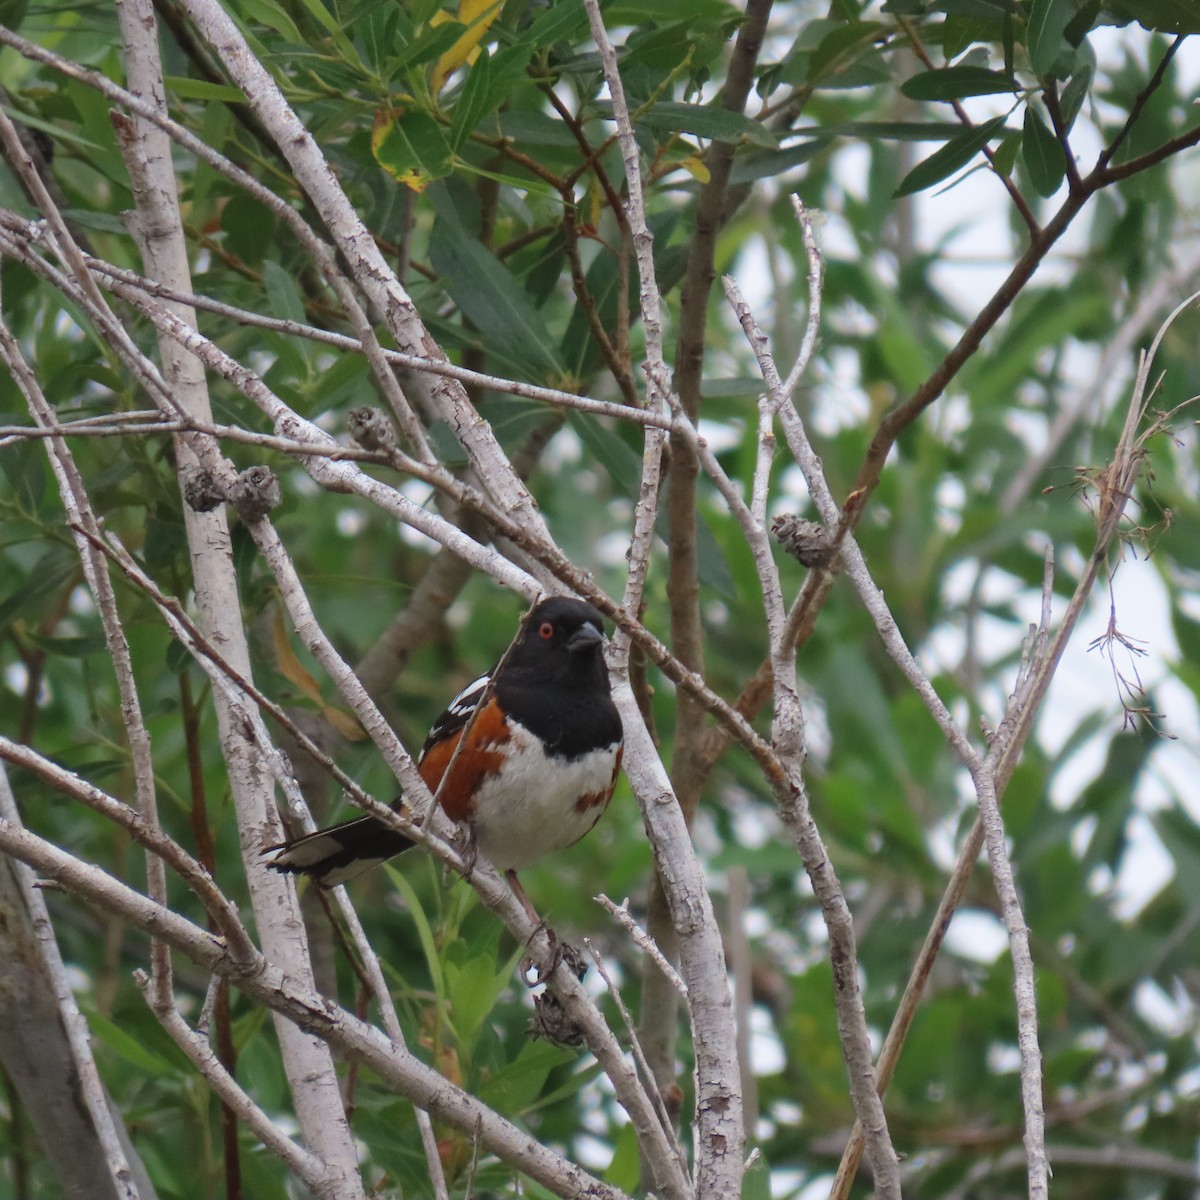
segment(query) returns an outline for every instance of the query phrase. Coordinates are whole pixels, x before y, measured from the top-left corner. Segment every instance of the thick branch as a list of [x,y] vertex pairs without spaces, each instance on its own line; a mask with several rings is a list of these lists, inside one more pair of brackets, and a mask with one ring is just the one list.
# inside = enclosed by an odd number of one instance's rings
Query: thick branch
[[[248,736],[220,692],[214,693],[218,725],[238,817],[238,827],[258,929],[265,952],[303,986],[312,985],[311,966],[294,890],[285,879],[267,870],[258,854],[277,829],[270,769],[256,741]],[[319,1194],[332,1200],[353,1200],[364,1195],[354,1145],[343,1111],[337,1076],[329,1049],[288,1022],[276,1020],[284,1069],[291,1085],[296,1114],[308,1145],[325,1163]],[[158,128],[135,118],[118,130],[137,205],[134,229],[150,275],[182,290],[192,290],[168,137]],[[252,678],[249,658],[224,508],[201,514],[185,503],[184,513],[201,627],[246,678]],[[152,5],[146,0],[123,0],[119,7],[130,90],[161,110],[166,110]],[[208,421],[211,415],[202,365],[173,340],[162,336],[159,341],[164,376],[178,404]],[[180,472],[195,464],[189,445],[180,440],[177,449]],[[183,323],[195,326],[195,313],[185,309],[177,314]]]

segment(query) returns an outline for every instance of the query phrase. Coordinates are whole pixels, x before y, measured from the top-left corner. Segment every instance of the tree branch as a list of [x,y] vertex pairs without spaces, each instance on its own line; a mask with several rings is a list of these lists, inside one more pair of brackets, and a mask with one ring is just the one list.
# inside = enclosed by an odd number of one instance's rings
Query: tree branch
[[591,1200],[626,1200],[625,1193],[596,1179],[538,1143],[528,1133],[495,1114],[433,1069],[395,1046],[386,1037],[261,956],[251,963],[239,964],[227,954],[221,941],[181,916],[158,905],[96,867],[85,863],[0,817],[0,851],[29,864],[41,874],[90,903],[160,937],[204,969],[227,978],[247,996],[280,1015],[285,1024],[301,1030],[377,1074],[384,1083],[457,1130],[479,1138],[482,1146],[554,1193],[570,1200],[586,1195]]

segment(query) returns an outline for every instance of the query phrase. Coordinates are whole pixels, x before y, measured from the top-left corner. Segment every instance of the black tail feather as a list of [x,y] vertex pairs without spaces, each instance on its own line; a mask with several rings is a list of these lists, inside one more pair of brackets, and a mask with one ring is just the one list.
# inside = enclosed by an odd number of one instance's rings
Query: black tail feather
[[264,853],[276,852],[268,865],[277,871],[309,875],[321,887],[332,887],[355,878],[376,866],[413,846],[413,841],[371,817],[367,816],[268,848]]

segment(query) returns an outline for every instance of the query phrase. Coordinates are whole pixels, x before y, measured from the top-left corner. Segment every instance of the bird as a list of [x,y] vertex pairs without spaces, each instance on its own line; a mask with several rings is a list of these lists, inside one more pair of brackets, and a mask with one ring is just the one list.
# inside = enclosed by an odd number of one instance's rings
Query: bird
[[[623,751],[622,723],[612,695],[604,654],[603,618],[593,605],[574,598],[557,596],[537,602],[521,624],[512,645],[494,669],[465,686],[433,724],[416,762],[420,776],[451,819],[468,827],[473,852],[482,853],[505,877],[525,911],[539,928],[543,924],[519,882],[517,872],[546,855],[574,844],[593,828],[607,809],[617,782]],[[369,815],[266,848],[274,870],[305,875],[326,889],[347,882],[416,844],[409,838]],[[391,806],[401,811],[403,796]]]

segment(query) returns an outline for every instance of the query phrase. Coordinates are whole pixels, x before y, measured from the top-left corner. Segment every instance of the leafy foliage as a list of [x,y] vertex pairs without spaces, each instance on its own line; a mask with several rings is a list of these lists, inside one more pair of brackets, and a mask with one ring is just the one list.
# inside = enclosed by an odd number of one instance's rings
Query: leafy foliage
[[[1095,535],[1087,481],[1117,441],[1136,352],[1195,281],[1196,12],[1181,0],[1102,5],[1071,0],[837,0],[821,17],[805,4],[776,4],[745,109],[724,106],[731,50],[746,13],[723,0],[608,3],[642,156],[656,266],[677,338],[705,190],[723,173],[712,264],[742,280],[786,370],[800,346],[809,296],[790,192],[821,213],[826,275],[820,343],[796,399],[840,501],[861,485],[884,414],[931,389],[882,462],[857,539],[905,637],[955,714],[997,723],[1042,586],[1045,546],[1056,547],[1055,606],[1070,594]],[[612,110],[581,2],[441,5],[440,0],[229,0],[228,8],[310,132],[446,354],[470,370],[629,404],[641,387],[645,341]],[[1141,589],[1117,603],[1111,684],[1062,685],[1008,790],[1004,808],[1036,960],[1056,1196],[1182,1196],[1195,1151],[1199,841],[1194,820],[1200,523],[1191,415],[1175,412],[1151,442],[1117,583]],[[953,751],[883,652],[850,587],[839,579],[799,657],[810,724],[809,791],[857,920],[868,1020],[886,1031],[972,812]],[[590,1057],[527,1039],[528,1002],[514,979],[516,948],[463,885],[415,854],[355,886],[356,903],[394,991],[410,1044],[440,1072],[617,1185],[637,1189],[636,1143]],[[743,1195],[793,1195],[834,1168],[852,1120],[823,930],[763,779],[735,749],[709,775],[693,829],[718,896],[733,869],[750,879],[749,944],[758,1146],[764,1159]],[[134,781],[120,704],[50,471],[13,380],[0,379],[0,731],[122,797]],[[893,1136],[920,1195],[1014,1195],[1023,1172],[1011,970],[986,869],[978,870],[887,1094]],[[355,333],[317,267],[277,214],[212,167],[177,149],[177,174],[206,334],[302,415],[341,433],[352,410],[378,401],[365,359],[277,323]],[[129,975],[147,953],[142,935],[63,896],[50,901],[110,1088],[161,1196],[219,1195],[224,1168],[219,1106],[142,1001]],[[362,662],[435,568],[430,544],[357,497],[318,491],[289,454],[228,438],[221,445],[238,468],[269,462],[286,496],[275,517],[322,626],[350,661]],[[622,592],[629,514],[640,484],[642,428],[478,386],[471,401],[524,471],[562,548],[612,596]],[[145,595],[118,579],[119,602],[147,715],[166,832],[210,863],[226,894],[245,900],[240,851],[206,678],[181,652]],[[142,260],[120,217],[134,203],[103,95],[6,47],[0,55],[8,109],[49,144],[63,214],[98,259],[137,272]],[[134,421],[146,402],[109,344],[45,281],[8,256],[0,267],[4,314],[63,423]],[[70,440],[95,510],[165,592],[187,599],[193,586],[171,442],[147,430]],[[597,941],[636,1013],[642,961],[591,901],[600,889],[645,911],[653,868],[626,784],[589,841],[529,873],[528,888],[559,930]],[[379,688],[404,744],[415,748],[447,696],[502,654],[519,613],[511,597],[466,573],[443,593],[444,616]],[[703,479],[695,551],[707,682],[735,699],[767,652],[758,577],[739,525]],[[259,687],[321,729],[345,771],[381,798],[394,783],[370,743],[336,736],[339,697],[298,641],[279,654],[277,590],[245,530],[235,527],[234,554]],[[162,27],[171,115],[311,219],[310,203],[208,47]],[[736,322],[714,299],[703,337],[703,431],[726,472],[749,487],[757,444],[757,373]],[[347,1071],[346,1095],[371,1178],[386,1194],[425,1195],[428,1175],[412,1108],[376,1080]],[[142,869],[127,838],[31,776],[11,773],[28,826],[57,844],[138,883]],[[114,20],[106,6],[60,7],[0,5],[0,17],[25,37],[121,81]],[[239,1082],[272,1115],[291,1105],[268,1019],[235,990],[229,1028]],[[54,1195],[53,1173],[10,1092],[0,1111],[0,1160],[28,1198]],[[504,1195],[514,1173],[449,1130],[437,1130],[453,1194]],[[1200,392],[1194,312],[1174,325],[1159,351],[1163,409]],[[235,1135],[245,1196],[288,1196],[285,1170],[243,1128]],[[352,1007],[363,986],[330,923],[314,912],[325,987]],[[676,689],[651,669],[653,727],[674,770],[699,747],[678,744]],[[675,598],[657,564],[646,593],[645,625],[671,645]],[[270,425],[229,387],[214,386],[217,421],[261,436]],[[803,482],[781,454],[770,478],[773,511],[804,509]],[[940,370],[997,289],[1004,301],[949,372]],[[26,219],[36,210],[5,170],[0,206]],[[451,429],[434,424],[428,439],[447,466],[463,464]],[[179,989],[196,1017],[208,982],[180,963]],[[681,1041],[676,1076],[687,1126],[691,1048]],[[171,902],[203,924],[193,896],[172,886]],[[321,784],[314,805],[335,817],[338,791]],[[676,530],[664,523],[655,556],[677,552]],[[789,597],[804,585],[803,568],[784,563]],[[1083,646],[1071,645],[1064,672],[1086,671]],[[957,259],[979,248],[989,269],[966,270]],[[273,328],[245,323],[237,309],[278,319]],[[432,505],[431,489],[409,479],[408,495]],[[154,330],[129,322],[148,351]]]

